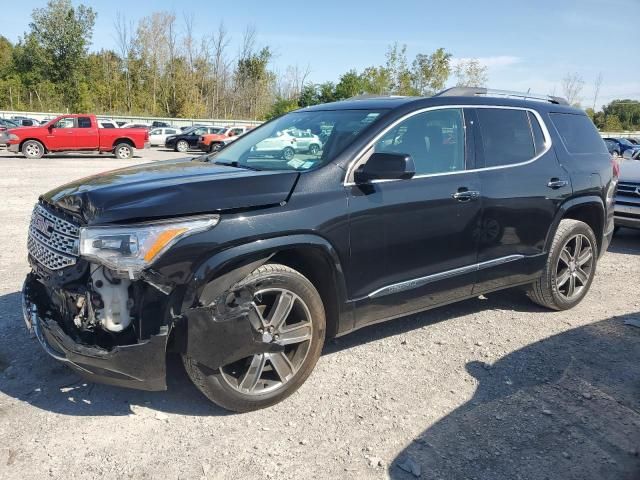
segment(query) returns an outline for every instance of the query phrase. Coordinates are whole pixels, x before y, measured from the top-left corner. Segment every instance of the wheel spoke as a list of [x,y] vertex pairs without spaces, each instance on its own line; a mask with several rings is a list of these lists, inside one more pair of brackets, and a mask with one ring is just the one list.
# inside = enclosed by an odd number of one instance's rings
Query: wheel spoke
[[273,367],[280,378],[282,382],[285,382],[295,373],[294,368],[289,359],[284,352],[276,352],[274,353],[270,353],[268,357]]
[[239,383],[240,389],[244,390],[253,391],[263,372],[265,364],[266,359],[265,354],[257,354],[253,356],[250,366],[242,379]]
[[567,292],[567,297],[571,298],[574,295],[575,291],[576,284],[575,279],[577,278],[573,275],[570,275],[569,280],[569,284]]
[[580,267],[584,265],[586,263],[592,258],[593,254],[592,247],[588,246],[580,253],[577,259],[577,265]]
[[294,298],[291,293],[284,291],[280,293],[280,294],[271,309],[266,319],[266,323],[271,326],[277,331],[285,322],[290,313],[294,303]]
[[574,259],[577,258],[582,250],[582,235],[577,235],[575,238],[575,247],[573,257]]
[[557,288],[564,286],[571,276],[571,272],[568,268],[564,270],[564,272],[557,277],[556,284]]
[[572,256],[565,246],[561,252],[560,256],[560,260],[568,267],[570,264]]
[[253,314],[249,313],[249,320],[253,328],[256,330],[263,328],[266,324],[265,320],[258,306],[254,301],[252,304],[253,311],[256,312]]
[[280,330],[279,336],[277,343],[281,345],[287,345],[299,343],[306,341],[311,339],[312,333],[312,328],[310,322],[305,322],[303,323],[299,323],[291,327],[284,330]]
[[577,279],[578,279],[582,286],[586,286],[587,282],[588,282],[589,276],[583,269],[579,268],[576,269],[576,273]]

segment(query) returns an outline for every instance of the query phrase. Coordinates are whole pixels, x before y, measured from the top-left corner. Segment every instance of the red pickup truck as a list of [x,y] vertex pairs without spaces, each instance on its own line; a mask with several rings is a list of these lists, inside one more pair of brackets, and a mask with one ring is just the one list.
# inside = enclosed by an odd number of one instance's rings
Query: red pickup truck
[[117,158],[128,159],[133,157],[134,148],[140,149],[149,147],[149,134],[147,130],[138,128],[112,129],[99,128],[95,115],[74,114],[60,116],[41,126],[16,128],[8,131],[8,150],[14,152],[21,152],[28,158],[40,158],[45,154],[50,152],[87,151],[112,152]]

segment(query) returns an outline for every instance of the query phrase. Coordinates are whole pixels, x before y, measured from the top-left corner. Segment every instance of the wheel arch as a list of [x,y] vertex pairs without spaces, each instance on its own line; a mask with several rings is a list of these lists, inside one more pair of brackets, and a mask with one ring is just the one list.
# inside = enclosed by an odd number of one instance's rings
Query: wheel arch
[[19,149],[21,153],[24,144],[29,141],[35,141],[39,143],[43,146],[44,150],[44,154],[49,152],[49,150],[46,144],[42,139],[36,138],[26,138],[20,141],[19,148]]
[[569,199],[560,206],[546,240],[545,247],[545,251],[549,251],[560,221],[564,219],[572,219],[581,221],[589,225],[595,234],[599,253],[600,255],[603,244],[605,221],[605,209],[603,200],[597,195],[586,196]]
[[133,140],[127,137],[120,137],[113,141],[112,147],[115,149],[115,148],[118,144],[125,143],[129,145],[133,148],[135,148],[135,144]]
[[233,247],[213,255],[200,264],[189,282],[182,301],[182,311],[211,301],[264,263],[271,262],[283,264],[296,270],[309,279],[319,292],[325,307],[328,337],[334,336],[345,327],[342,323],[345,312],[347,290],[342,266],[336,251],[328,240],[314,234],[302,234],[272,238]]

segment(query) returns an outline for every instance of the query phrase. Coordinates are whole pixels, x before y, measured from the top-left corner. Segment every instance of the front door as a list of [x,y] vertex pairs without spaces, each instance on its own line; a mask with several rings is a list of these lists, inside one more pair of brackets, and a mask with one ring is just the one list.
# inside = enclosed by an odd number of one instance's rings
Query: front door
[[447,303],[471,294],[474,283],[477,252],[475,232],[480,219],[479,176],[473,170],[473,136],[464,134],[472,125],[466,124],[463,110],[458,108],[431,109],[414,115],[390,128],[374,145],[369,152],[392,152],[412,155],[417,173],[411,180],[381,181],[366,185],[354,185],[347,179],[347,190],[350,212],[350,240],[351,256],[347,274],[350,298],[355,302],[356,326],[421,310],[430,306]]
[[73,150],[77,148],[75,136],[76,118],[74,117],[62,117],[53,124],[50,129],[46,139],[47,147],[50,151],[56,151]]

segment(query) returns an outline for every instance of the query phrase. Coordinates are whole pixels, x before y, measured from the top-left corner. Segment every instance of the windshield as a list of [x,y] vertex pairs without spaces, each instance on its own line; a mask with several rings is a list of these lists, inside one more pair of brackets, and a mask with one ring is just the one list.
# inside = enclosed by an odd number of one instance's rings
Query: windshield
[[308,170],[320,167],[330,162],[359,136],[361,132],[382,114],[383,110],[334,110],[330,111],[300,111],[287,114],[257,129],[247,133],[223,149],[213,160],[217,163],[231,164],[247,168],[261,170]]

